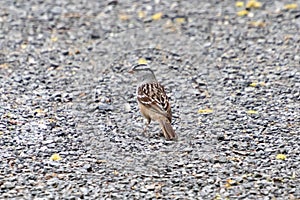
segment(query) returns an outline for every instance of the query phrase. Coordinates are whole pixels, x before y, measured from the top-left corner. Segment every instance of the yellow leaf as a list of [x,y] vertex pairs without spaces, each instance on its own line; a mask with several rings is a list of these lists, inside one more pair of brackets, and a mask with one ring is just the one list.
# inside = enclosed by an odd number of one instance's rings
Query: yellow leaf
[[243,7],[244,6],[244,2],[240,1],[237,1],[235,4],[236,7]]
[[199,109],[198,112],[200,114],[209,114],[213,112],[213,110],[211,109]]
[[231,180],[233,179],[228,179],[227,182],[228,183],[231,185],[235,183],[237,181]]
[[139,11],[138,14],[138,18],[141,18],[139,19],[144,18],[146,17],[146,13],[143,11]]
[[57,122],[57,120],[53,118],[49,118],[48,120],[50,123]]
[[119,173],[117,170],[114,170],[113,173],[116,177]]
[[184,22],[186,21],[185,18],[175,18],[175,23],[180,24],[186,23]]
[[238,16],[243,16],[248,15],[249,11],[245,10],[242,10],[238,12],[237,13]]
[[32,112],[37,113],[39,114],[45,112],[41,109],[36,109]]
[[0,135],[4,134],[4,132],[2,131],[0,131]]
[[138,60],[138,64],[147,64],[147,60],[145,58],[141,58]]
[[255,0],[251,0],[247,2],[246,7],[247,8],[260,8],[262,5],[262,3]]
[[52,38],[51,36],[51,41],[54,42],[55,42],[59,39],[57,37],[53,36]]
[[27,47],[27,43],[22,43],[21,46],[22,49],[26,49]]
[[276,159],[281,160],[285,160],[286,159],[286,155],[282,154],[277,154],[276,157]]
[[255,87],[259,84],[257,82],[253,82],[248,86]]
[[230,188],[232,185],[233,183],[234,185],[235,181],[231,179],[227,179],[226,182],[225,186],[226,188]]
[[262,87],[266,85],[265,82],[253,82],[248,85],[251,87],[253,87],[262,86]]
[[125,21],[131,18],[129,17],[131,16],[124,14],[120,14],[119,17],[120,20]]
[[160,20],[162,18],[163,14],[164,13],[160,12],[158,13],[157,13],[153,15],[152,15],[151,19],[152,17],[152,20]]
[[50,157],[51,162],[52,161],[58,161],[62,159],[59,154],[55,153]]
[[222,199],[220,194],[218,192],[215,196],[214,200],[221,200]]
[[299,6],[296,4],[287,4],[283,7],[286,9],[295,9]]
[[131,186],[131,189],[134,190],[136,189],[136,186]]
[[253,21],[249,23],[251,26],[256,27],[265,27],[266,25],[266,23],[261,21]]
[[263,82],[258,83],[261,85],[259,86],[266,86],[266,84],[267,83]]
[[258,114],[258,111],[253,110],[249,110],[248,109],[247,114]]
[[6,63],[2,63],[4,64],[0,64],[0,69],[7,69],[9,65]]

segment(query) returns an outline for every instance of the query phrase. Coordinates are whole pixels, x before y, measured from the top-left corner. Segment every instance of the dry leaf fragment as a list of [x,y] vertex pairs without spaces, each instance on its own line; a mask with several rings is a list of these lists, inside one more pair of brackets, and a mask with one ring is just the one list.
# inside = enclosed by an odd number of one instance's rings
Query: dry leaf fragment
[[45,112],[41,109],[36,109],[32,111],[35,113],[39,113],[37,114],[43,113]]
[[237,1],[235,4],[236,7],[243,7],[244,6],[244,2],[240,1]]
[[186,19],[182,17],[177,17],[179,18],[175,18],[175,23],[180,24],[182,24],[186,22]]
[[249,14],[249,11],[245,10],[242,10],[236,13],[238,14],[236,15],[240,16],[244,16]]
[[262,5],[262,3],[255,0],[251,0],[247,2],[246,7],[247,8],[260,8]]
[[158,13],[157,13],[153,15],[152,15],[151,19],[152,17],[152,20],[160,20],[162,18],[163,14],[164,13],[160,12]]
[[6,63],[2,63],[4,64],[0,64],[0,69],[7,69],[9,65]]
[[295,9],[299,6],[296,4],[287,4],[283,7],[286,9]]
[[234,183],[235,185],[235,181],[231,179],[227,179],[226,182],[225,186],[226,188],[230,188]]
[[213,110],[211,109],[199,109],[198,112],[200,114],[209,114],[213,112]]
[[266,83],[264,82],[260,82],[259,85],[263,87],[264,86],[266,86]]
[[138,18],[140,18],[141,19],[146,17],[146,13],[143,11],[139,11],[138,14]]
[[259,84],[256,82],[252,82],[252,83],[248,85],[251,87],[255,87]]
[[286,155],[282,154],[277,154],[276,157],[276,159],[281,160],[285,160],[286,159]]
[[253,82],[248,85],[251,87],[253,87],[262,86],[262,87],[266,85],[265,82]]
[[247,114],[258,114],[258,111],[253,110],[249,110],[248,109]]
[[130,16],[126,14],[120,14],[119,17],[120,20],[125,21],[130,19]]
[[50,157],[51,162],[52,161],[57,161],[62,160],[62,159],[59,154],[55,153]]
[[256,27],[261,27],[262,28],[266,26],[266,23],[261,21],[253,21],[249,23],[251,26]]
[[141,58],[138,60],[138,64],[147,64],[147,60],[145,58]]
[[57,37],[53,36],[52,35],[51,40],[53,42],[55,42],[59,39]]
[[114,170],[113,173],[116,177],[119,173],[117,170]]
[[218,193],[217,193],[214,198],[214,200],[221,200],[222,198],[220,194]]

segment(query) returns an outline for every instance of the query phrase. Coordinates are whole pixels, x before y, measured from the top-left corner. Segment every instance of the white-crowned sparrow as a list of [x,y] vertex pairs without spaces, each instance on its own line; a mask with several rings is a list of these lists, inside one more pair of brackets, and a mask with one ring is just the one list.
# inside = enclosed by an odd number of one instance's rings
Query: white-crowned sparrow
[[138,82],[137,91],[137,99],[140,111],[147,120],[147,127],[152,120],[159,122],[161,128],[163,132],[164,136],[167,140],[173,140],[177,139],[177,136],[171,125],[172,114],[171,113],[171,107],[169,103],[168,98],[162,85],[158,83],[155,76],[153,72],[147,65],[143,64],[139,64],[131,68],[129,72],[135,74]]

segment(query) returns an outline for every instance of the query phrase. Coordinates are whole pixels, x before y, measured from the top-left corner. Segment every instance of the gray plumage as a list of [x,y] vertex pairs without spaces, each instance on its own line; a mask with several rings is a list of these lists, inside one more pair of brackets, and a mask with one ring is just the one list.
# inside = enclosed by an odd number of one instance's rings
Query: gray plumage
[[154,74],[154,73],[147,65],[143,64],[141,64],[134,66],[131,70],[137,73],[134,73],[136,77],[139,84],[152,83],[157,82],[157,80]]

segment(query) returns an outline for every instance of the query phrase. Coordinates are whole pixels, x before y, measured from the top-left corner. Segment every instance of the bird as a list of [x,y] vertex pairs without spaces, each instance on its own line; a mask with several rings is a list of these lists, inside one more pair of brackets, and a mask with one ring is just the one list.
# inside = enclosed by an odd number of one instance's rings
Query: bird
[[136,91],[136,96],[140,112],[147,120],[146,129],[152,120],[158,122],[162,130],[164,136],[166,140],[176,140],[178,139],[177,135],[171,125],[172,117],[171,107],[167,96],[164,88],[157,80],[151,68],[146,64],[139,64],[134,66],[128,71],[133,74],[134,74],[136,78],[138,83]]

